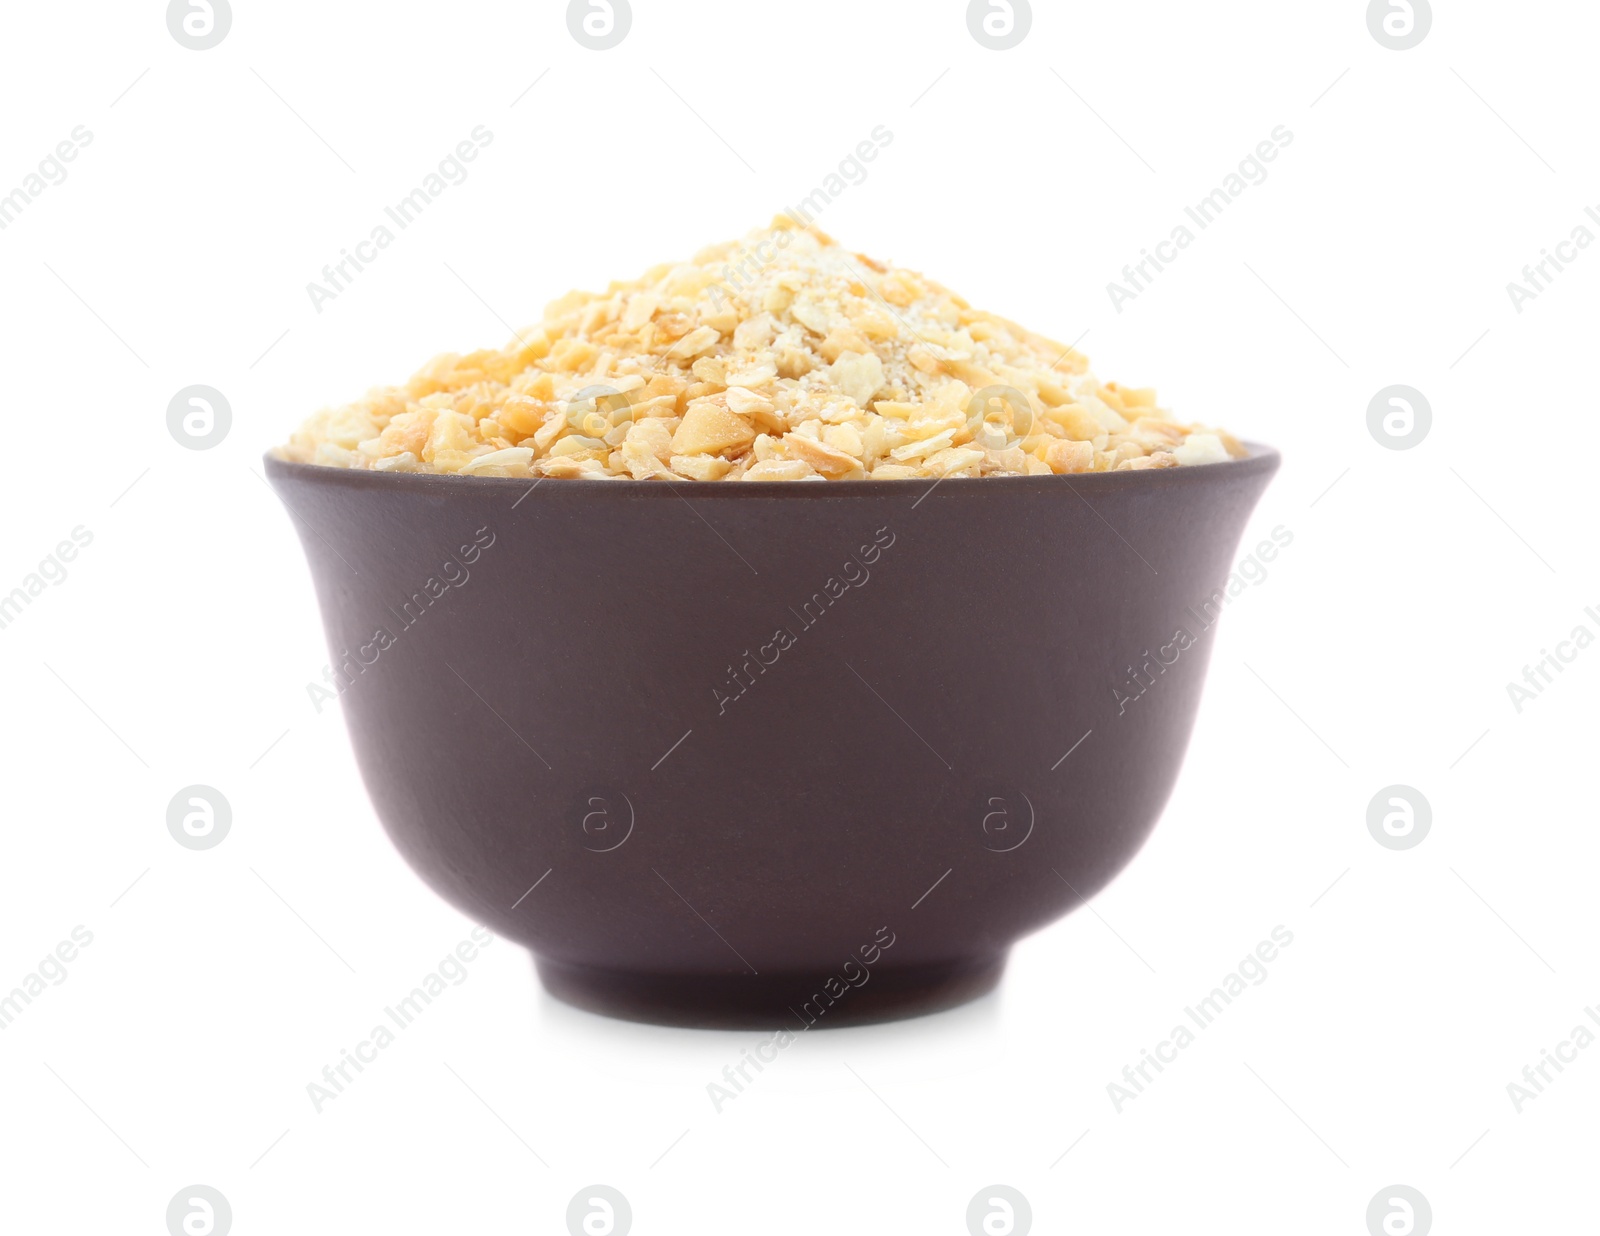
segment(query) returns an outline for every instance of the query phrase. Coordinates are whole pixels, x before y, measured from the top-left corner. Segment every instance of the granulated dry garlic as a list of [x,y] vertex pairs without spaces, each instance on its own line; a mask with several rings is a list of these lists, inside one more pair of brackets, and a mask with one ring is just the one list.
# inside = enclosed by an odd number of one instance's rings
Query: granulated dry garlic
[[543,324],[522,332],[505,350],[440,356],[403,386],[376,389],[363,400],[310,417],[283,453],[293,461],[375,470],[526,477],[722,480],[840,480],[1036,475],[1206,464],[1247,454],[1227,433],[1179,425],[1155,404],[1154,391],[1103,384],[1089,372],[1084,355],[985,312],[922,276],[844,250],[823,233],[780,216],[768,229],[704,251],[687,264],[656,267],[634,282],[615,284],[603,295],[574,292],[548,307]]

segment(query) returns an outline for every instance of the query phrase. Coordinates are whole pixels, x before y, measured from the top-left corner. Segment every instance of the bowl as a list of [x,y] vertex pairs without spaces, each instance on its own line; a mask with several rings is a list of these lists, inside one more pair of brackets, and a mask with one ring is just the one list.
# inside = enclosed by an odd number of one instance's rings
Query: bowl
[[296,524],[321,606],[338,693],[368,794],[394,845],[439,895],[497,933],[532,950],[542,982],[559,999],[603,1014],[675,1025],[804,1029],[895,1018],[949,1007],[993,989],[1012,943],[1081,905],[1128,863],[1155,825],[1177,777],[1200,697],[1224,581],[1249,516],[1280,461],[1273,449],[1251,446],[1248,458],[1213,465],[1070,476],[826,483],[585,482],[381,473],[266,461],[267,475]]

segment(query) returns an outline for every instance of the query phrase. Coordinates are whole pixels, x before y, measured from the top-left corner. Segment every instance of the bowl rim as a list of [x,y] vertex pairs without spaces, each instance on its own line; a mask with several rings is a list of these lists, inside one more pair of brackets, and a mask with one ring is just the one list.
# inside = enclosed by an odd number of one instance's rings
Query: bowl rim
[[968,497],[997,492],[1041,493],[1061,488],[1107,494],[1133,488],[1157,491],[1275,472],[1283,458],[1277,448],[1250,441],[1241,442],[1250,452],[1246,457],[1215,464],[1042,476],[941,478],[924,485],[925,478],[842,481],[778,481],[751,483],[697,482],[684,477],[682,484],[619,477],[599,483],[576,478],[527,478],[393,472],[304,463],[283,459],[276,447],[263,454],[267,477],[310,481],[318,485],[362,491],[410,492],[431,497],[459,496],[469,489],[489,497],[519,494],[518,503],[540,489],[546,480],[556,480],[556,493],[569,489],[592,494],[611,493],[618,497],[684,497],[686,490],[698,498],[725,500],[733,498],[840,498],[881,499],[918,494],[917,502],[935,490]]

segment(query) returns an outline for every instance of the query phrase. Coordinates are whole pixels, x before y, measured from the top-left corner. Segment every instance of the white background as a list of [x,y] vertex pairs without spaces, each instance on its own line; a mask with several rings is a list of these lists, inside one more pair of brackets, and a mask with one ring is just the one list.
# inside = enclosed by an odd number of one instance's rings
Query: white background
[[[1594,648],[1518,714],[1505,688],[1600,605],[1593,547],[1594,308],[1600,253],[1586,252],[1518,314],[1505,286],[1600,204],[1592,5],[1448,4],[1416,49],[1389,51],[1369,35],[1362,3],[1041,4],[1020,47],[991,52],[969,35],[961,3],[635,3],[631,33],[610,52],[579,47],[558,3],[236,4],[229,37],[208,52],[179,46],[158,3],[7,7],[0,193],[9,192],[78,124],[94,134],[68,171],[0,234],[0,319],[7,362],[0,592],[19,585],[76,525],[94,541],[0,636],[7,828],[0,888],[0,990],[10,989],[80,923],[94,941],[0,1037],[0,1203],[14,1231],[160,1233],[174,1192],[204,1182],[230,1199],[234,1232],[562,1232],[572,1194],[599,1181],[628,1195],[637,1233],[962,1232],[973,1193],[1000,1182],[1028,1196],[1037,1232],[1364,1233],[1373,1194],[1402,1182],[1430,1199],[1438,1233],[1577,1231],[1591,1224],[1600,1050],[1586,1050],[1518,1114],[1505,1088],[1600,1005],[1594,909]],[[1086,350],[1102,377],[1156,386],[1170,408],[1281,448],[1285,460],[1245,543],[1282,524],[1294,542],[1226,614],[1184,775],[1152,842],[1088,909],[1020,944],[999,993],[952,1014],[803,1037],[719,1114],[705,1088],[763,1035],[678,1031],[607,1021],[552,1002],[520,949],[502,941],[320,1116],[305,1088],[472,929],[402,865],[369,808],[335,706],[316,713],[305,693],[327,654],[291,521],[259,478],[260,455],[312,409],[404,377],[437,350],[496,345],[570,286],[594,287],[747,230],[811,190],[878,124],[895,139],[818,221],[849,246],[926,271],[973,301]],[[1279,923],[1295,935],[1268,974],[1119,1114],[1106,1088]],[[428,212],[320,314],[304,289],[479,124],[494,141]],[[1105,287],[1280,124],[1294,142],[1148,291],[1116,313]],[[233,804],[232,833],[213,851],[187,851],[166,832],[167,801],[189,783],[215,785]],[[1414,785],[1433,804],[1432,832],[1413,850],[1386,850],[1366,830],[1367,802],[1390,783]],[[233,430],[214,450],[183,450],[165,428],[168,399],[194,382],[227,394]],[[1414,450],[1384,450],[1365,427],[1368,399],[1394,382],[1426,393],[1433,430]]]

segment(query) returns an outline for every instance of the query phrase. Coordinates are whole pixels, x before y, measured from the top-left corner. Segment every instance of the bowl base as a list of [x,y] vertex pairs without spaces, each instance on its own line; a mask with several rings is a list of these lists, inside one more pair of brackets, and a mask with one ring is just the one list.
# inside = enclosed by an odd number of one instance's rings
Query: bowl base
[[634,973],[563,963],[535,955],[538,975],[550,995],[586,1011],[629,1020],[692,1028],[802,1030],[887,1021],[938,1012],[981,997],[995,988],[1004,969],[1005,952],[979,957],[895,968],[877,967],[860,987],[850,986],[841,976],[793,974],[729,975]]

